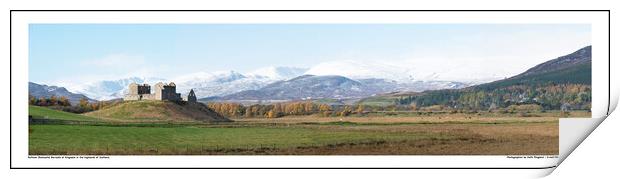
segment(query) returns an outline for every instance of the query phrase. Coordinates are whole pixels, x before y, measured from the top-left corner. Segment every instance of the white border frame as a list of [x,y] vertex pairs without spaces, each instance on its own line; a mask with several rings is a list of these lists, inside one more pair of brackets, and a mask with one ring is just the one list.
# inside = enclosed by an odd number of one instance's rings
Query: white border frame
[[[550,167],[559,165],[556,157],[537,159],[512,159],[505,156],[472,156],[468,155],[448,156],[430,156],[410,155],[388,156],[110,156],[110,159],[38,159],[28,158],[27,131],[27,121],[16,116],[27,116],[26,99],[27,95],[28,69],[28,24],[35,23],[105,23],[126,24],[147,23],[151,24],[162,23],[184,24],[207,23],[229,24],[248,23],[353,23],[357,24],[370,23],[432,23],[521,24],[534,24],[538,23],[553,24],[579,23],[580,24],[592,24],[593,67],[592,81],[593,95],[592,110],[593,118],[603,118],[607,115],[609,94],[609,43],[609,11],[603,11],[259,11],[91,11],[12,11],[11,16],[11,100],[11,141],[11,167],[110,167],[114,168],[133,167],[230,167],[234,168],[245,167],[299,167],[303,168],[314,167],[323,168],[328,167],[385,167],[392,168],[403,167],[408,168],[423,167],[466,167],[471,168],[506,167],[510,168],[521,167]],[[567,155],[567,150],[561,149],[560,156]],[[561,142],[566,139],[561,137]]]

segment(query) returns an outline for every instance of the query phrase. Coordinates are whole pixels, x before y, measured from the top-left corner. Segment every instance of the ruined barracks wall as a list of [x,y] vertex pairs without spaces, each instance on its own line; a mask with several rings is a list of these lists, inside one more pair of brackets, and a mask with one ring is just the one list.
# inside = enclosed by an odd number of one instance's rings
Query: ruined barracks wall
[[134,100],[156,100],[155,95],[156,94],[128,94],[124,96],[123,100],[127,101]]
[[197,98],[193,90],[194,89],[191,89],[187,97],[187,101],[190,102],[197,102]]
[[164,85],[162,90],[161,88],[161,100],[165,100],[176,101],[182,100],[180,93],[176,93],[176,86],[169,85],[165,85]]
[[154,85],[154,93],[151,93],[151,87],[147,84],[140,85],[133,83],[129,85],[129,89],[128,94],[124,96],[123,100],[127,101],[134,100],[160,100],[179,101],[183,100],[180,93],[176,93],[176,86],[174,83],[166,84],[160,82]]
[[131,83],[129,86],[129,92],[128,90],[129,95],[149,94],[150,94],[151,90],[151,88],[148,84],[144,84],[140,85],[135,83]]

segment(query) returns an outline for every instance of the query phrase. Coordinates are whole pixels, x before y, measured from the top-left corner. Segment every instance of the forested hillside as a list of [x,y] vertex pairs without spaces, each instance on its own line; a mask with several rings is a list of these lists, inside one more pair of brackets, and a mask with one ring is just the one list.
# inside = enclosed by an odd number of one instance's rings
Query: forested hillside
[[517,104],[536,104],[541,106],[545,109],[589,109],[591,105],[591,45],[568,55],[551,60],[536,66],[523,73],[507,79],[456,90],[435,90],[407,96],[401,96],[396,102],[401,105],[412,105],[418,107],[422,107],[436,105],[441,105],[452,108],[473,109],[490,109],[504,107]]

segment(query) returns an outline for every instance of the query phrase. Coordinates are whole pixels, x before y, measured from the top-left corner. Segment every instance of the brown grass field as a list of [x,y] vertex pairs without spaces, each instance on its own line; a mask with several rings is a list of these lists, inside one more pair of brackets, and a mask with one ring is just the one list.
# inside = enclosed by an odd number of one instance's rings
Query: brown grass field
[[[219,123],[143,123],[147,121],[130,123],[106,122],[94,125],[82,124],[42,125],[38,124],[30,125],[31,131],[29,138],[29,154],[128,155],[558,155],[559,141],[558,112],[548,112],[546,113],[532,113],[525,118],[514,114],[499,114],[493,113],[479,114],[447,113],[413,116],[361,116],[339,117],[293,116],[271,119],[263,118],[235,119],[231,122]],[[589,112],[572,112],[568,117],[589,117]]]
[[[320,130],[339,131],[361,131],[367,133],[414,133],[424,137],[414,140],[383,140],[367,142],[358,142],[340,143],[323,146],[313,146],[290,148],[274,150],[264,149],[258,152],[269,154],[302,154],[349,155],[353,154],[374,155],[488,155],[558,155],[559,137],[558,117],[477,117],[473,118],[458,115],[446,116],[418,117],[345,117],[341,118],[327,117],[288,117],[270,120],[260,119],[237,119],[236,122],[247,123],[281,123]],[[344,125],[304,125],[302,124],[329,123],[336,124],[341,123]],[[249,154],[258,151],[245,151]]]

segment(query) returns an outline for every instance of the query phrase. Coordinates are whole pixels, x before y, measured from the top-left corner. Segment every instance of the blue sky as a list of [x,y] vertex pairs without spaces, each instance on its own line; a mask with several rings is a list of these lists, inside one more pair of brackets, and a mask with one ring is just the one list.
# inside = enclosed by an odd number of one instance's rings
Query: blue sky
[[515,70],[507,70],[505,75],[509,75],[558,56],[564,55],[590,44],[591,30],[589,24],[31,24],[29,28],[29,81],[47,83],[66,81],[82,82],[95,80],[110,79],[132,76],[152,76],[170,78],[194,72],[207,71],[223,71],[234,70],[242,73],[269,66],[292,66],[309,68],[321,62],[344,60],[373,61],[413,61],[420,65],[438,66],[442,63],[476,63],[476,70],[497,68],[497,64],[514,66]]

